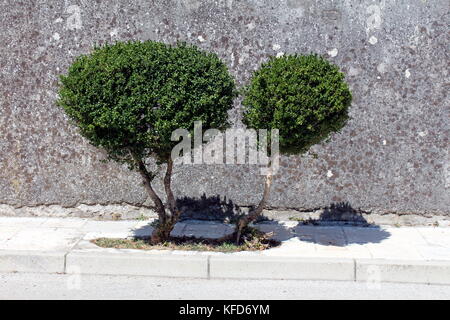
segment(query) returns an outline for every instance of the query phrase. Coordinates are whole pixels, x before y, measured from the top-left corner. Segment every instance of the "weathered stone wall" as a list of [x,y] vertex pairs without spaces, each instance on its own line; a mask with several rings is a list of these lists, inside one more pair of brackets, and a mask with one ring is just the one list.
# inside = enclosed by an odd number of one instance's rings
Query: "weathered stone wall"
[[[183,40],[215,52],[225,61],[240,84],[244,84],[252,71],[270,56],[285,53],[319,53],[339,65],[346,74],[354,96],[349,125],[329,143],[313,147],[318,159],[308,156],[283,158],[280,174],[276,178],[270,203],[273,208],[315,209],[343,201],[368,212],[450,216],[449,186],[450,182],[448,143],[449,127],[448,67],[449,63],[449,0],[278,0],[174,0],[102,1],[74,0],[24,1],[2,0],[0,6],[0,213],[34,212],[32,208],[49,208],[49,214],[58,214],[58,208],[96,207],[95,205],[130,205],[138,207],[147,200],[137,175],[116,164],[99,162],[105,155],[87,143],[68,122],[66,117],[56,105],[58,75],[66,71],[73,58],[88,51],[96,43],[133,39],[150,39],[172,43]],[[222,195],[239,205],[247,206],[258,202],[262,189],[261,178],[256,167],[227,165],[205,166],[177,166],[174,178],[175,193],[180,196]],[[239,102],[232,117],[239,126]]]

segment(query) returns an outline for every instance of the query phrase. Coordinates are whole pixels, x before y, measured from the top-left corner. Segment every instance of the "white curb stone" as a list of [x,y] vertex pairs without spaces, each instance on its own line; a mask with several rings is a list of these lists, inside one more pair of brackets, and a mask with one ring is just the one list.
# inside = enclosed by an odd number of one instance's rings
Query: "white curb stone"
[[449,261],[432,261],[398,260],[358,259],[356,261],[356,281],[384,282],[424,283],[429,284],[450,284],[450,265]]
[[53,252],[31,251],[22,250],[18,251],[4,250],[6,251],[0,251],[0,272],[9,272],[54,273],[63,273],[64,271],[65,252]]
[[354,281],[354,260],[350,259],[328,258],[301,258],[279,257],[260,257],[238,256],[234,257],[230,256],[226,257],[220,256],[211,256],[210,261],[210,278],[231,278],[254,279],[288,279],[311,280],[347,280]]
[[73,273],[71,270],[76,270],[77,273],[86,274],[125,275],[159,276],[164,277],[180,277],[207,278],[208,262],[208,257],[199,255],[171,255],[169,250],[168,253],[150,254],[143,253],[125,252],[112,253],[110,252],[73,252],[69,253],[66,258],[66,272]]

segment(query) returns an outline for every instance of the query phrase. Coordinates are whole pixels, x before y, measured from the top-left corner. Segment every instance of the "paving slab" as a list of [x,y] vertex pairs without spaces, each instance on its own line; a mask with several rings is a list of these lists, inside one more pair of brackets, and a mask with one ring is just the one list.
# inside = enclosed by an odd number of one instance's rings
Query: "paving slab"
[[393,243],[389,244],[383,243],[376,244],[369,243],[364,246],[369,250],[369,251],[373,258],[378,259],[391,259],[414,260],[424,260],[424,258],[417,249],[416,247],[410,245],[404,244],[399,244]]
[[298,225],[293,228],[294,236],[301,240],[301,241],[310,242],[315,242],[315,238],[316,228],[317,227],[311,226]]
[[[420,232],[419,232],[417,228],[413,227],[398,227],[400,228],[391,227],[387,228],[387,227],[383,229],[391,235],[388,238],[382,241],[385,245],[396,244],[402,244],[410,246],[421,245],[426,245],[427,242]],[[440,228],[436,228],[435,232],[439,232]]]
[[174,228],[171,233],[172,236],[177,237],[181,237],[183,234],[185,227],[186,229],[187,224],[183,222],[178,222],[174,227]]
[[180,227],[173,230],[171,234],[172,236],[183,237],[205,238],[210,239],[216,239],[221,238],[229,234],[233,233],[235,227],[222,223],[213,222],[207,221],[194,221],[187,222],[181,223]]
[[128,237],[141,238],[146,238],[150,237],[154,230],[155,229],[151,226],[149,225],[133,229],[129,232]]
[[71,218],[47,218],[43,223],[39,225],[40,227],[61,228],[80,228],[84,226],[88,221],[87,219]]
[[450,249],[450,227],[442,227],[438,228],[428,227],[417,227],[419,228],[415,228],[423,237],[425,239],[426,243],[435,246],[439,246],[446,247]]
[[85,240],[92,240],[100,238],[114,238],[119,239],[124,238],[129,238],[131,235],[130,231],[114,232],[106,232],[98,231],[96,232],[89,232],[85,233],[82,239]]
[[133,229],[138,225],[138,221],[91,221],[86,222],[80,229],[81,231],[86,232],[103,232],[107,233],[122,232],[128,232]]
[[10,239],[11,238],[21,230],[21,228],[10,226],[1,226],[0,224],[0,244]]
[[262,232],[267,233],[273,233],[273,237],[272,235],[271,238],[277,241],[285,241],[290,239],[296,237],[293,227],[297,224],[292,225],[286,224],[279,222],[271,222],[269,223],[262,223],[254,225],[256,228]]
[[348,244],[355,244],[364,245],[368,243],[380,243],[388,240],[392,235],[388,229],[380,227],[343,227],[342,229]]
[[53,273],[63,273],[64,271],[65,258],[66,252],[62,251],[32,251],[18,250],[20,251],[10,250],[0,250],[0,272],[20,272]]
[[75,229],[61,228],[24,228],[19,231],[9,239],[0,244],[0,250],[22,250],[53,251],[60,251],[69,250],[82,238],[83,233]]
[[325,246],[344,247],[347,243],[342,227],[321,227],[315,229],[314,240],[318,245]]
[[37,227],[43,224],[48,218],[32,217],[0,217],[0,226],[6,226],[23,227],[21,228],[28,227]]
[[430,244],[432,245],[419,245],[414,248],[419,252],[419,254],[426,260],[449,260],[450,262],[450,248],[445,246]]
[[285,240],[281,246],[262,251],[261,254],[268,256],[277,256],[282,257],[280,256],[295,257],[317,257],[318,255],[315,243],[311,242],[304,242],[296,237],[290,238],[292,239]]

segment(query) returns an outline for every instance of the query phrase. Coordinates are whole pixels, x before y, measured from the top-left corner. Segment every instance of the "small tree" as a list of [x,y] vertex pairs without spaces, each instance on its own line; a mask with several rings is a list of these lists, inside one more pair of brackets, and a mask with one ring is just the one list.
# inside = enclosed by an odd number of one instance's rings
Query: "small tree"
[[[308,151],[312,145],[319,143],[329,137],[331,133],[336,132],[343,128],[348,118],[348,109],[351,103],[352,97],[347,84],[344,81],[344,75],[335,65],[316,55],[290,55],[277,58],[272,58],[253,74],[250,83],[244,90],[244,116],[243,121],[249,128],[258,129],[279,129],[279,145],[280,153],[288,155],[302,154]],[[266,174],[264,193],[259,205],[248,214],[239,218],[237,226],[237,241],[239,241],[241,231],[261,214],[268,200],[273,177],[271,170]]]
[[[181,213],[177,207],[171,186],[173,163],[171,152],[177,142],[171,140],[172,131],[181,128],[192,131],[196,120],[202,121],[203,128],[213,128],[222,130],[228,127],[228,110],[233,107],[233,100],[236,96],[235,83],[226,66],[215,54],[202,52],[196,47],[183,44],[172,46],[152,41],[135,41],[95,47],[91,54],[79,56],[70,67],[67,75],[61,76],[61,84],[58,103],[79,128],[81,134],[95,146],[103,148],[107,152],[109,159],[127,164],[130,169],[138,171],[143,179],[143,184],[148,194],[153,201],[158,215],[158,223],[152,236],[151,242],[158,243],[168,238]],[[158,164],[166,164],[166,172],[164,178],[164,185],[167,201],[166,206],[151,185],[157,173],[149,170],[145,160],[152,156]]]

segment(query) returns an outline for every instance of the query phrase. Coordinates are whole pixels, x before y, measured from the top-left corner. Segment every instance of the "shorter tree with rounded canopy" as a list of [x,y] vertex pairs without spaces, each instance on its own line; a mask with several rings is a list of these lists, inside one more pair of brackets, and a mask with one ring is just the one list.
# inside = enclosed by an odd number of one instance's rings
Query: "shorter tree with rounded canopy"
[[[352,96],[348,86],[344,80],[344,75],[337,66],[316,55],[295,55],[282,56],[278,58],[273,57],[254,72],[249,85],[245,87],[243,93],[244,97],[242,103],[244,107],[243,121],[246,126],[253,129],[279,129],[279,149],[281,154],[289,155],[302,154],[308,151],[310,147],[327,139],[332,133],[337,132],[344,127],[348,119],[348,109],[351,103]],[[237,225],[237,242],[239,242],[242,230],[258,218],[261,214],[269,198],[273,175],[271,170],[269,169],[265,178],[265,184],[263,196],[258,206],[239,219]],[[270,156],[278,156],[276,153]]]
[[[228,112],[233,106],[233,101],[236,95],[235,83],[226,66],[215,54],[204,52],[193,46],[182,44],[171,46],[159,42],[149,41],[129,41],[96,47],[91,54],[79,56],[69,68],[67,75],[61,76],[61,84],[58,103],[79,128],[81,134],[95,146],[105,149],[109,159],[128,165],[130,169],[138,171],[142,178],[145,189],[154,203],[158,216],[158,222],[151,238],[152,243],[160,243],[168,238],[181,213],[176,203],[171,186],[173,163],[171,152],[177,142],[171,140],[172,134],[176,129],[186,129],[192,134],[195,121],[202,121],[203,128],[212,128],[222,130],[228,127]],[[157,174],[148,169],[146,160],[151,157],[159,164],[166,164],[166,172],[164,178],[164,187],[167,201],[165,205],[154,189],[152,183]]]

